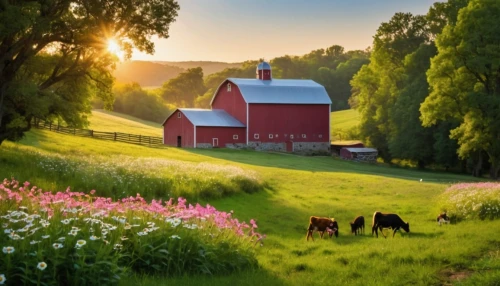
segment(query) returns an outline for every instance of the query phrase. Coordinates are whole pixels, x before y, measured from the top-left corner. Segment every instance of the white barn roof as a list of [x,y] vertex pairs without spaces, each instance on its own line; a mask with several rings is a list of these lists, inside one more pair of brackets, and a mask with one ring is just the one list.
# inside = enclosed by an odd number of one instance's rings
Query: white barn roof
[[[291,104],[331,104],[332,102],[323,86],[311,80],[277,79],[268,80],[252,79],[228,78],[228,80],[237,85],[245,101],[248,103]],[[213,101],[215,97],[211,100]]]
[[186,108],[178,108],[188,119],[193,125],[198,126],[203,126],[226,127],[245,127],[245,125],[239,121],[223,110],[198,109]]

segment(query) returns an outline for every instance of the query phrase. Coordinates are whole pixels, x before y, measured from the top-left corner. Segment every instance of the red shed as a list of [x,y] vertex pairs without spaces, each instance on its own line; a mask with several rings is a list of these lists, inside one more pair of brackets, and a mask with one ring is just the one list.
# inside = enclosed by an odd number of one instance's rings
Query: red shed
[[[256,72],[256,79],[229,78],[222,82],[214,94],[211,103],[212,110],[223,110],[236,121],[241,123],[245,127],[244,146],[240,144],[227,146],[230,147],[248,147],[258,150],[269,150],[293,152],[328,152],[330,148],[330,113],[331,101],[324,87],[312,80],[272,79],[271,67],[267,62],[263,62],[258,65]],[[164,124],[166,139],[168,135],[170,127]],[[165,144],[172,145],[174,139],[165,140]],[[193,146],[198,147],[198,143]]]
[[193,148],[222,147],[237,147],[245,144],[245,125],[234,118],[223,110],[192,109],[186,108],[179,108],[170,115],[163,123],[164,131],[164,144],[172,146]]

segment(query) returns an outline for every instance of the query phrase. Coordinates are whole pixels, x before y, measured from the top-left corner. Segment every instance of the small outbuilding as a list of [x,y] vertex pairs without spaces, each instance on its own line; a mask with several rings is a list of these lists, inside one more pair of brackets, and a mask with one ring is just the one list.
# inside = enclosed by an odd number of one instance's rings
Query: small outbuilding
[[365,162],[375,162],[377,158],[378,153],[377,149],[371,148],[349,148],[343,147],[340,151],[340,157],[343,159]]
[[340,150],[345,147],[346,148],[363,148],[365,147],[363,143],[360,141],[354,140],[350,140],[352,141],[339,141],[331,142],[331,148],[330,146],[331,154],[333,155],[340,156]]

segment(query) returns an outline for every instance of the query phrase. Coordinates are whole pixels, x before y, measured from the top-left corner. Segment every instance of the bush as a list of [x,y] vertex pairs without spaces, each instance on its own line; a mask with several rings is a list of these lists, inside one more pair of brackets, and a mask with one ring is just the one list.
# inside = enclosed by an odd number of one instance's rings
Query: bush
[[442,211],[446,211],[449,216],[458,220],[465,219],[493,219],[500,218],[500,183],[462,183],[450,186],[441,196],[439,206]]
[[0,279],[12,285],[25,284],[64,285],[104,285],[115,284],[130,271],[163,275],[208,274],[223,274],[257,266],[253,247],[265,238],[254,230],[258,227],[252,219],[249,225],[232,217],[232,213],[220,212],[211,206],[187,205],[185,199],[179,197],[177,205],[171,199],[165,203],[154,200],[149,204],[139,195],[115,201],[109,198],[97,197],[87,194],[67,190],[53,194],[41,190],[27,182],[21,185],[16,181],[4,180],[0,185],[0,246],[3,251],[0,255]]

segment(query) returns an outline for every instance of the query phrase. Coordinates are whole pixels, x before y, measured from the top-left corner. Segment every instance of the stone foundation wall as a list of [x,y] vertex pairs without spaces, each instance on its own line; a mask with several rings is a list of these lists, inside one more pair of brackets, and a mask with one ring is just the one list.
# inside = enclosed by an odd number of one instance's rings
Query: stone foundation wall
[[271,143],[253,142],[249,142],[248,147],[248,148],[253,149],[259,151],[269,151],[286,152],[286,147],[285,143]]
[[213,148],[212,144],[208,143],[197,143],[196,146],[196,148]]
[[244,143],[229,143],[225,145],[226,148],[233,149],[246,149],[249,147]]
[[[258,151],[267,151],[286,152],[286,143],[265,143],[252,141],[247,145],[243,143],[230,143],[225,145],[226,148],[233,149],[252,149]],[[330,144],[327,142],[293,142],[294,153],[305,154],[329,154],[330,148]],[[213,148],[212,144],[208,143],[198,143],[196,147],[199,148]]]
[[294,142],[294,153],[309,154],[320,154],[322,153],[329,154],[330,148],[330,144],[327,142]]

